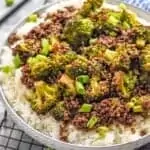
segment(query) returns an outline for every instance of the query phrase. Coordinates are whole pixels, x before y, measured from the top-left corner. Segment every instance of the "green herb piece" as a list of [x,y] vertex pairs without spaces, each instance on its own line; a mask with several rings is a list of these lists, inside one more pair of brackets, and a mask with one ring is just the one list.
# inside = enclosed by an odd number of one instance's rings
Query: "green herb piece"
[[134,106],[133,108],[133,112],[138,113],[144,112],[143,111],[143,109],[141,105],[137,105],[139,106]]
[[6,7],[7,6],[12,6],[14,4],[15,0],[5,0]]
[[21,66],[22,62],[19,55],[16,55],[13,59],[13,61],[15,68],[19,68]]
[[116,17],[112,16],[111,15],[108,19],[108,23],[113,25],[114,26],[118,25],[119,21]]
[[81,112],[86,113],[91,112],[93,106],[90,104],[83,104],[79,110],[79,112]]
[[85,93],[85,89],[82,83],[77,81],[76,80],[75,86],[76,88],[76,92],[79,94],[84,95]]
[[126,10],[127,8],[127,6],[123,3],[122,2],[119,6],[122,10]]
[[109,128],[105,126],[102,126],[98,128],[97,131],[101,138],[105,138],[107,133],[109,130]]
[[38,15],[36,14],[32,14],[27,18],[27,22],[36,22],[38,18]]
[[1,67],[0,66],[0,71],[4,72],[4,73],[8,74],[13,72],[14,68],[13,66],[7,66],[9,65]]
[[139,97],[133,97],[132,99],[131,97],[131,102],[135,103],[133,104],[136,105],[141,105],[142,102],[141,101]]
[[128,108],[130,109],[134,107],[134,103],[132,102],[128,102],[127,105]]
[[83,84],[85,84],[89,82],[89,76],[87,75],[81,75],[77,77],[77,81],[78,81]]
[[136,46],[139,48],[144,48],[146,43],[146,41],[144,39],[140,38],[139,37],[136,41]]
[[114,51],[107,49],[105,52],[104,56],[107,60],[112,61],[118,56],[118,53],[115,51]]
[[45,39],[42,39],[41,43],[42,47],[41,54],[45,55],[49,55],[48,54],[50,50],[50,45],[48,40],[44,38]]
[[130,29],[131,25],[130,27],[130,24],[126,21],[123,22],[123,27],[126,29]]
[[98,121],[98,118],[96,116],[92,116],[88,122],[87,125],[88,128],[90,129],[94,127]]

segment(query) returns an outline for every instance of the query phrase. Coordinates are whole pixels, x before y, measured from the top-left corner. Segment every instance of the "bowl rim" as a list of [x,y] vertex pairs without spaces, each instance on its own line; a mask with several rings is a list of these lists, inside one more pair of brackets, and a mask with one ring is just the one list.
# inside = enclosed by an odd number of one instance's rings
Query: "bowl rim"
[[[10,116],[24,132],[30,136],[34,139],[47,146],[51,146],[55,144],[53,143],[57,143],[63,146],[63,149],[65,145],[65,147],[80,148],[82,149],[83,148],[101,149],[115,148],[125,146],[132,144],[136,144],[137,146],[137,142],[142,141],[142,139],[144,143],[145,138],[146,140],[148,137],[150,141],[150,134],[148,135],[146,135],[136,140],[128,142],[122,144],[118,144],[102,146],[87,146],[76,144],[75,144],[64,142],[58,139],[51,136],[45,134],[36,129],[27,123],[14,109],[9,102],[9,101],[6,95],[2,86],[1,84],[0,87],[0,96],[6,108],[6,109],[10,115]],[[11,34],[23,24],[30,14],[46,10],[46,9],[50,9],[53,6],[58,5],[63,2],[62,1],[67,2],[70,0],[61,0],[61,1],[51,2],[47,4],[43,5],[32,11],[23,17],[18,23],[13,26],[11,30],[2,44],[2,47],[7,45],[7,41],[10,34]],[[124,3],[131,8],[135,9],[140,12],[144,13],[145,15],[150,16],[150,13],[143,10],[137,7],[130,4],[125,3],[127,2],[122,2]],[[116,0],[117,3],[121,3],[121,1],[120,0]],[[110,5],[111,4],[111,0],[107,0],[106,2],[110,1]],[[1,51],[3,49],[0,49],[0,53]],[[1,54],[0,56],[1,58]]]

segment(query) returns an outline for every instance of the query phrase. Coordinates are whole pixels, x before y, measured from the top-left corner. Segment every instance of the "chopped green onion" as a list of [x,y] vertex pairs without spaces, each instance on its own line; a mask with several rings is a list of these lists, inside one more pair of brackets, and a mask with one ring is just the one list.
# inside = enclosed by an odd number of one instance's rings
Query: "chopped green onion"
[[97,131],[101,138],[105,138],[106,134],[109,130],[109,128],[105,126],[102,126],[98,128]]
[[28,17],[27,22],[36,22],[38,18],[37,14],[32,14]]
[[77,77],[77,81],[78,81],[83,84],[85,84],[89,82],[89,76],[87,75],[81,75]]
[[42,47],[41,54],[45,55],[49,55],[48,54],[50,50],[50,45],[48,40],[44,38],[45,39],[42,39],[41,43]]
[[117,35],[117,33],[113,31],[112,31],[108,33],[110,34],[109,35],[113,37],[116,37]]
[[134,103],[132,102],[128,102],[127,105],[128,108],[130,109],[134,107]]
[[98,121],[98,118],[96,116],[92,116],[88,122],[87,125],[88,128],[90,129],[94,127]]
[[15,68],[19,68],[21,66],[22,62],[19,55],[16,55],[13,60],[13,62],[15,66]]
[[5,0],[6,5],[8,6],[12,6],[14,4],[15,0]]
[[131,97],[131,102],[135,103],[133,104],[136,105],[141,105],[141,101],[139,97],[133,97],[132,99]]
[[126,29],[130,29],[131,25],[130,27],[130,24],[125,21],[123,23],[123,27]]
[[85,89],[82,83],[77,81],[76,82],[75,84],[77,93],[83,95],[85,94]]
[[110,61],[114,60],[115,58],[118,54],[116,51],[114,51],[107,49],[105,52],[104,57]]
[[138,113],[144,112],[143,111],[143,109],[141,105],[137,105],[139,106],[134,106],[133,108],[133,112]]
[[119,22],[119,21],[116,17],[112,16],[111,15],[108,19],[108,23],[114,25],[112,26],[116,26]]
[[136,46],[139,48],[143,48],[145,46],[146,42],[144,39],[140,38],[139,37],[136,41]]
[[123,3],[122,2],[119,6],[122,10],[126,10],[127,8],[127,6]]
[[4,67],[0,67],[0,71],[4,72],[4,73],[8,74],[13,72],[14,68],[13,66],[2,66]]
[[81,112],[86,113],[91,112],[93,106],[90,104],[83,104],[79,110],[79,112]]

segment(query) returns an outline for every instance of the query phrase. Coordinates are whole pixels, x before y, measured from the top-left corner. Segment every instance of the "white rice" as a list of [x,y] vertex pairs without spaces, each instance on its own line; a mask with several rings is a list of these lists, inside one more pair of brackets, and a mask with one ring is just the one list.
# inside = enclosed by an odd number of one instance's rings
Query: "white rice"
[[[49,115],[51,114],[42,115],[38,115],[31,109],[30,105],[26,99],[25,98],[25,94],[26,94],[30,91],[21,83],[20,79],[22,75],[22,74],[19,68],[15,73],[15,77],[6,77],[1,71],[0,74],[0,81],[4,81],[3,88],[8,90],[5,90],[5,93],[10,103],[14,109],[24,120],[26,122],[32,126],[36,129],[46,134],[55,138],[59,138],[59,122],[57,122],[54,118]],[[137,139],[141,138],[140,133],[141,129],[147,129],[148,132],[150,132],[150,118],[146,120],[145,121],[142,117],[138,117],[137,119],[136,132],[133,134],[129,128],[126,128],[122,126],[119,126],[121,127],[123,132],[119,133],[118,129],[114,126],[112,131],[108,132],[106,137],[103,139],[99,139],[99,137],[96,131],[92,131],[86,132],[79,130],[75,129],[71,124],[68,128],[69,132],[68,140],[70,143],[87,146],[93,145],[97,146],[98,144],[99,146],[112,145],[118,143],[124,143],[137,140]],[[19,35],[23,35],[28,33],[32,28],[36,26],[41,22],[44,20],[42,19],[35,23],[27,23],[18,29],[17,32]],[[68,3],[64,2],[56,6],[54,6],[53,7],[45,11],[47,12],[51,11],[52,12],[58,9],[60,9],[60,7],[68,6],[72,4],[77,5],[75,6],[79,7],[83,1],[83,0],[79,2],[79,0],[70,0]],[[7,47],[5,47],[3,55],[1,59],[3,65],[12,63],[12,57],[11,50]],[[118,7],[113,5],[107,4],[105,4],[104,7],[108,7],[114,9],[119,9]],[[143,19],[139,19],[141,23],[146,24],[144,25],[150,24],[144,20]]]

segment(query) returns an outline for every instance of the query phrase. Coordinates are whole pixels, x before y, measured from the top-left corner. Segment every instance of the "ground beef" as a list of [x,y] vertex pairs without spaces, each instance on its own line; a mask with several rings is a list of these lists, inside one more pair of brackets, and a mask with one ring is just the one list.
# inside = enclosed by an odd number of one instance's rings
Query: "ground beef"
[[88,117],[87,114],[77,114],[72,121],[72,124],[79,129],[86,129],[87,128],[87,124],[89,119],[89,115]]
[[147,134],[147,130],[145,129],[144,129],[140,131],[140,136],[145,136]]
[[116,41],[115,37],[107,36],[104,35],[100,36],[100,37],[97,42],[106,46],[109,48],[114,47],[116,45]]
[[25,37],[27,39],[34,39],[38,40],[36,39],[40,40],[39,39],[48,37],[51,33],[55,34],[60,33],[60,32],[62,28],[60,24],[56,24],[49,22],[46,22],[42,23],[38,26],[32,29]]
[[57,37],[62,33],[64,24],[65,24],[67,20],[71,18],[73,15],[74,9],[69,8],[67,9],[65,10],[67,11],[59,11],[55,13],[51,14],[50,13],[47,17],[47,19],[49,18],[52,20],[50,21],[47,20],[46,22],[42,23],[38,26],[32,29],[25,37],[27,39],[38,39],[45,38],[49,36],[51,35],[49,34],[56,35],[57,35]]
[[51,14],[50,12],[47,16],[46,19],[50,19],[51,21],[55,23],[59,23],[63,25],[65,25],[68,20],[71,19],[74,14],[74,13],[76,9],[73,7],[66,7],[66,9],[64,10],[59,10],[55,13]]
[[12,33],[8,38],[8,44],[11,45],[12,45],[19,40],[20,40],[20,38],[16,33]]
[[134,90],[133,93],[133,95],[137,95],[140,96],[145,95],[150,93],[150,84],[142,84],[144,85],[140,84],[142,85],[137,85]]
[[68,100],[69,99],[65,100],[64,101],[64,102],[66,109],[70,111],[74,111],[80,108],[80,105],[78,100],[77,99],[73,100],[72,99]]
[[22,75],[21,80],[24,85],[28,88],[34,88],[34,82],[35,82],[33,78],[31,77],[30,73],[30,69],[28,65],[24,65],[22,69]]
[[126,125],[130,125],[135,121],[133,116],[130,112],[126,105],[122,102],[116,98],[113,99],[109,98],[111,99],[106,99],[101,101],[100,103],[96,104],[95,103],[94,110],[95,111],[97,116],[100,117],[101,121],[101,123],[105,125],[109,125],[114,123],[116,122]]
[[53,53],[64,53],[70,50],[70,47],[67,43],[63,42],[62,43],[58,43],[54,44],[52,49]]

